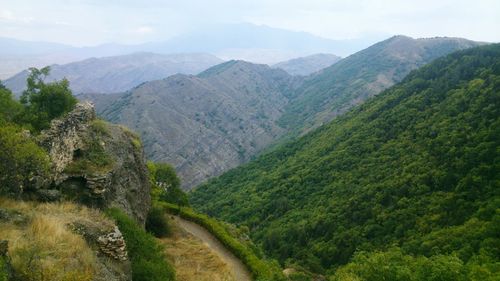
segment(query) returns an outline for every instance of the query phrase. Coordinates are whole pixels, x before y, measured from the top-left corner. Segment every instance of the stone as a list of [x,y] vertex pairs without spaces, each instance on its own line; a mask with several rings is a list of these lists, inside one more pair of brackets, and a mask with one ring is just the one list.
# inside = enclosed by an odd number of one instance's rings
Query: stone
[[36,191],[37,197],[39,201],[50,202],[52,202],[60,200],[61,196],[61,192],[59,190],[53,189],[39,189],[37,190]]
[[114,231],[107,234],[103,235],[98,238],[98,243],[101,251],[108,256],[114,258],[112,259],[124,261],[128,259],[126,248],[126,244],[124,239],[118,227],[115,227]]

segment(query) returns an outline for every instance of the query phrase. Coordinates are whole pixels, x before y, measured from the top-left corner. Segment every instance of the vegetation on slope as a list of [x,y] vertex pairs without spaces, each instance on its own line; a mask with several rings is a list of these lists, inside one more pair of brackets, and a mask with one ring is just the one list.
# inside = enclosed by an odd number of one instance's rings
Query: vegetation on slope
[[0,83],[0,151],[3,151],[0,155],[0,193],[19,193],[33,183],[34,179],[46,176],[49,164],[47,153],[36,144],[33,139],[29,138],[30,133],[37,134],[42,129],[46,128],[52,119],[59,117],[73,109],[76,101],[68,87],[67,81],[58,81],[44,84],[43,77],[49,73],[49,67],[40,70],[33,68],[27,82],[27,89],[23,94],[21,102],[15,100],[11,92]]
[[[296,141],[287,144],[200,187],[191,194],[191,202],[198,210],[233,223],[249,227],[253,236],[264,248],[266,252],[283,263],[299,263],[316,272],[334,274],[339,266],[349,264],[337,271],[348,280],[377,280],[375,273],[394,277],[389,280],[403,280],[405,275],[391,275],[389,271],[411,272],[415,269],[424,270],[428,264],[456,269],[461,278],[476,280],[493,280],[500,272],[499,248],[500,190],[500,45],[491,45],[454,53],[412,73],[399,84],[330,123]],[[414,274],[410,280],[423,280],[430,276]],[[455,280],[453,275],[443,275],[441,280]]]
[[[12,265],[15,276],[20,280],[44,281],[49,280],[73,280],[78,281],[105,280],[129,273],[130,269],[124,268],[129,262],[116,262],[112,259],[98,255],[97,237],[87,240],[87,233],[80,234],[78,224],[83,223],[101,231],[109,231],[109,227],[114,228],[112,221],[104,217],[100,212],[70,203],[41,204],[36,202],[15,201],[0,199],[0,238],[7,239],[11,242],[8,254],[12,259]],[[47,154],[35,141],[40,131],[48,127],[52,120],[62,116],[73,109],[76,102],[70,91],[66,80],[47,83],[43,79],[48,74],[49,68],[33,69],[27,81],[28,86],[19,103],[14,100],[11,92],[0,84],[0,183],[0,195],[17,196],[27,189],[34,189],[38,179],[48,175],[49,161]],[[109,213],[116,221],[126,241],[126,249],[131,259],[133,280],[175,280],[174,271],[168,263],[158,242],[143,229],[119,210],[112,209]],[[102,137],[108,134],[109,124],[96,120],[90,124],[88,137],[83,155],[75,155],[75,161],[67,168],[67,172],[83,173],[107,170],[114,162],[102,147]],[[141,145],[137,137],[126,130],[136,148]],[[3,278],[3,269],[0,268],[0,278]],[[0,267],[4,266],[2,259]]]
[[241,281],[234,278],[230,268],[209,246],[200,239],[185,230],[174,222],[172,224],[172,235],[166,238],[160,240],[165,246],[167,256],[171,264],[175,266],[176,276],[176,281],[214,281],[218,280],[223,281]]
[[108,209],[107,214],[115,220],[125,239],[129,256],[132,266],[132,281],[162,281],[175,280],[175,274],[174,270],[168,262],[167,262],[163,247],[161,245],[153,236],[149,234],[134,221],[118,209]]
[[458,50],[475,46],[479,43],[459,38],[439,38],[415,39],[404,36],[394,36],[350,56],[308,78],[292,95],[292,99],[286,107],[284,112],[278,121],[279,125],[300,133],[308,129],[316,127],[331,120],[336,116],[343,113],[353,106],[361,102],[400,81],[411,71],[437,58]]
[[185,219],[202,226],[217,238],[221,243],[247,266],[254,278],[258,281],[275,281],[284,280],[284,277],[281,272],[279,265],[273,263],[265,260],[258,253],[257,248],[251,246],[248,242],[244,243],[231,234],[220,222],[205,215],[197,213],[189,208],[183,208],[173,204],[163,202],[159,202],[159,206],[163,207],[166,212],[175,214]]
[[98,267],[98,259],[93,249],[85,240],[83,236],[74,232],[71,226],[74,222],[95,224],[102,228],[114,225],[101,212],[70,203],[44,203],[16,201],[0,197],[0,238],[9,240],[9,255],[16,280],[41,281],[73,280],[78,281],[103,280],[99,273],[102,269],[102,265]]

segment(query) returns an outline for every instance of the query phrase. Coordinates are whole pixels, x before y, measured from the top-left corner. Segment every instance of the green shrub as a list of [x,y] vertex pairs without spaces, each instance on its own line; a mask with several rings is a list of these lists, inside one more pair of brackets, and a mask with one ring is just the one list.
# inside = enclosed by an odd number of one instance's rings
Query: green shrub
[[154,237],[141,228],[137,223],[127,216],[120,210],[114,208],[106,211],[108,215],[115,220],[126,242],[127,249],[132,266],[132,281],[162,281],[175,280],[175,273],[173,267],[167,262],[163,247],[156,241]]
[[107,126],[106,121],[100,119],[96,119],[91,122],[91,129],[95,132],[102,135],[109,135],[108,124]]
[[114,163],[114,160],[110,154],[106,152],[100,140],[102,135],[100,135],[99,131],[94,131],[95,135],[92,137],[85,140],[85,146],[81,151],[79,156],[75,157],[73,162],[68,165],[65,170],[66,173],[82,173],[82,171],[89,173],[101,173],[109,171],[112,167]]
[[8,272],[7,263],[5,259],[5,257],[1,257],[0,255],[0,281],[8,281],[9,274]]
[[168,219],[165,213],[161,207],[153,206],[149,212],[147,217],[146,224],[146,230],[156,236],[160,238],[169,236],[171,233],[171,228],[169,224]]
[[213,235],[229,250],[245,264],[254,278],[258,281],[271,281],[286,280],[277,263],[262,260],[248,247],[237,239],[231,236],[225,228],[218,222],[214,219],[212,219],[205,215],[197,213],[188,208],[183,208],[169,203],[159,202],[159,206],[163,207],[166,212],[172,213],[202,226]]
[[48,173],[49,165],[49,159],[47,153],[34,142],[30,138],[26,137],[19,127],[12,125],[0,126],[0,193],[11,193],[18,194],[22,192],[31,185],[33,179],[37,177],[43,177]]

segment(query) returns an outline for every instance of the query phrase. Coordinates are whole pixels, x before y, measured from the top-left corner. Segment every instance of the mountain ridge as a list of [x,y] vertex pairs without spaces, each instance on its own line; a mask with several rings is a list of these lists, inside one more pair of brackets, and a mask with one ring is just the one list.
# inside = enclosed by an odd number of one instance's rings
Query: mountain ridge
[[[51,66],[51,74],[45,79],[49,81],[59,80],[65,77],[70,81],[71,88],[76,94],[81,93],[105,93],[122,92],[134,87],[144,82],[163,78],[177,73],[195,74],[223,61],[216,57],[208,54],[199,53],[183,54],[173,54],[165,55],[145,52],[126,55],[98,58],[91,58],[80,61],[62,65],[55,65]],[[26,70],[4,81],[4,85],[16,93],[22,92],[26,87],[25,82],[29,72]]]
[[149,159],[173,163],[181,177],[185,188],[190,188],[212,176],[244,162],[285,132],[273,123],[281,114],[281,110],[287,102],[287,98],[283,93],[290,85],[289,80],[295,79],[284,71],[273,69],[266,65],[257,65],[241,61],[230,61],[214,67],[197,76],[180,74],[141,84],[128,92],[112,95],[80,95],[79,99],[88,99],[94,101],[98,114],[107,120],[126,125],[141,134]]
[[[191,202],[197,209],[210,215],[251,229],[253,238],[263,246],[267,253],[285,263],[298,263],[315,272],[331,274],[332,280],[344,280],[335,271],[344,264],[339,274],[348,272],[352,278],[360,278],[378,269],[377,262],[384,264],[383,257],[391,256],[391,263],[419,272],[415,280],[427,280],[432,261],[441,258],[442,264],[458,262],[460,268],[450,280],[469,279],[483,269],[486,280],[498,274],[493,265],[499,261],[493,246],[499,239],[495,236],[499,195],[497,170],[499,141],[500,103],[498,88],[500,84],[500,45],[496,44],[456,52],[439,59],[411,73],[399,83],[316,130],[260,156],[255,160],[230,171],[195,189],[190,195]],[[384,276],[397,274],[380,269]],[[428,259],[429,263],[417,264],[422,259]]]

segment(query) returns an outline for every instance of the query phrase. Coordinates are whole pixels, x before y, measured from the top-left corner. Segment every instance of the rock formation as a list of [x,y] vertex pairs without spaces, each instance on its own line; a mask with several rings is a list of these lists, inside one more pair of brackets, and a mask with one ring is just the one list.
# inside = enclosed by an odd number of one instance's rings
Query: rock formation
[[53,120],[49,129],[42,132],[39,138],[39,144],[48,151],[52,167],[50,182],[34,192],[38,198],[47,201],[52,201],[60,198],[74,200],[94,207],[103,208],[116,207],[121,209],[143,225],[150,205],[150,185],[142,147],[137,136],[125,128],[96,119],[93,105],[87,102],[78,104],[74,110],[61,119]]
[[105,235],[100,236],[98,239],[99,246],[102,252],[116,260],[120,260],[124,261],[128,259],[127,255],[126,246],[124,239],[118,227],[115,227],[113,232],[111,232]]

